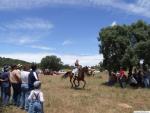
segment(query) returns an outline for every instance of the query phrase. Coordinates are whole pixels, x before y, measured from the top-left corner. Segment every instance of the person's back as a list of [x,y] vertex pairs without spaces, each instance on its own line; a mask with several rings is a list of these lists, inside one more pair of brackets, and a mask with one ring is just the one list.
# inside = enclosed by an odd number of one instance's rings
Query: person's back
[[21,76],[18,70],[17,71],[17,66],[16,65],[12,65],[12,71],[10,75],[10,79],[9,77],[12,86],[13,88],[13,100],[14,104],[18,106],[19,107],[20,106],[20,102],[21,88],[21,80],[20,76]]
[[28,103],[27,98],[29,94],[29,89],[28,82],[29,72],[30,74],[29,69],[29,68],[27,65],[23,66],[23,70],[21,70],[20,74],[21,72],[21,83],[22,81],[21,88],[21,94],[20,105],[21,109],[25,109],[27,112],[28,108]]
[[6,84],[10,85],[10,83],[9,79],[10,73],[8,72],[3,72],[1,75],[1,79],[5,81],[2,82],[3,85],[3,83]]
[[33,90],[34,88],[33,84],[34,84],[35,81],[38,81],[37,73],[33,71],[31,71],[28,77],[29,90]]
[[32,90],[28,98],[28,99],[30,102],[29,109],[28,113],[44,113],[43,106],[44,101],[43,92],[40,90],[41,86],[41,82],[39,81],[35,81],[34,84],[34,90]]
[[21,79],[22,83],[24,83],[28,84],[28,79],[30,72],[26,71],[21,71]]
[[43,94],[41,90],[39,89],[35,89],[33,90],[32,90],[28,98],[30,101],[37,101],[44,102]]
[[20,75],[18,71],[19,70],[14,69],[10,74],[10,79],[11,83],[16,83],[14,84],[18,83],[21,83]]
[[34,89],[34,82],[40,80],[38,78],[38,74],[36,73],[36,69],[37,69],[35,64],[32,64],[31,68],[32,70],[29,75],[28,77],[28,81],[29,89],[30,91]]

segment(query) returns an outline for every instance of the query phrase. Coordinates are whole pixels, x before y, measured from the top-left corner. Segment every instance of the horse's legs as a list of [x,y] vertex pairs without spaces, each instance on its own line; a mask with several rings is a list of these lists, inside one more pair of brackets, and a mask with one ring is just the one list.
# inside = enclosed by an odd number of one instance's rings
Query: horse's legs
[[78,79],[78,83],[77,87],[81,86],[80,85],[80,81]]
[[73,88],[72,78],[74,77],[70,76],[70,78],[71,88]]
[[[79,81],[76,76],[73,81],[75,87],[79,87]],[[78,85],[76,85],[76,81],[75,83],[76,79],[78,81]]]
[[86,82],[87,81],[83,80],[84,83],[83,88],[85,88]]
[[75,82],[76,78],[73,78],[73,83],[75,87],[76,87],[76,86]]

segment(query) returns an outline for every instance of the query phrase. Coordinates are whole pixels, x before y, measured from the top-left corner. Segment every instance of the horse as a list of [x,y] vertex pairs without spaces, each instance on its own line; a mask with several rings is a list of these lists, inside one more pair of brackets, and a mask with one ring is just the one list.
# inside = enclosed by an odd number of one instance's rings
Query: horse
[[[73,71],[69,71],[65,73],[62,77],[63,78],[71,77],[70,78],[71,87],[72,89],[75,85],[75,89],[76,88],[80,86],[80,81],[83,81],[84,83],[83,88],[85,88],[86,82],[84,78],[85,78],[85,74],[89,75],[89,71],[87,66],[85,67],[81,68],[83,67],[79,68],[78,76],[73,76],[75,75],[71,72]],[[78,83],[79,84],[76,84],[76,80]]]
[[89,69],[89,75],[94,77],[95,75],[95,69]]

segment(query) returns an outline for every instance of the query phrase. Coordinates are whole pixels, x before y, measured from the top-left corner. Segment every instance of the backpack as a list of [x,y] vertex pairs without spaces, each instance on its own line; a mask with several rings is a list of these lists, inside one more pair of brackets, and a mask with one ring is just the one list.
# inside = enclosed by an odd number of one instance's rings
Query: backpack
[[36,112],[41,112],[42,111],[42,107],[39,96],[39,93],[37,94],[34,93],[35,99],[33,103],[33,111]]

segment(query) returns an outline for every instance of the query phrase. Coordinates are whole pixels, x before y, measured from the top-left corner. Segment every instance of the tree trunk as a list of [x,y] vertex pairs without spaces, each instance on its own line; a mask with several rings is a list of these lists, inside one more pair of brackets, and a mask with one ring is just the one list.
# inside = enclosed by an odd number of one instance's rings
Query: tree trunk
[[129,75],[132,75],[133,66],[130,66],[129,69]]
[[110,82],[111,78],[111,70],[108,70],[109,74],[108,82]]

